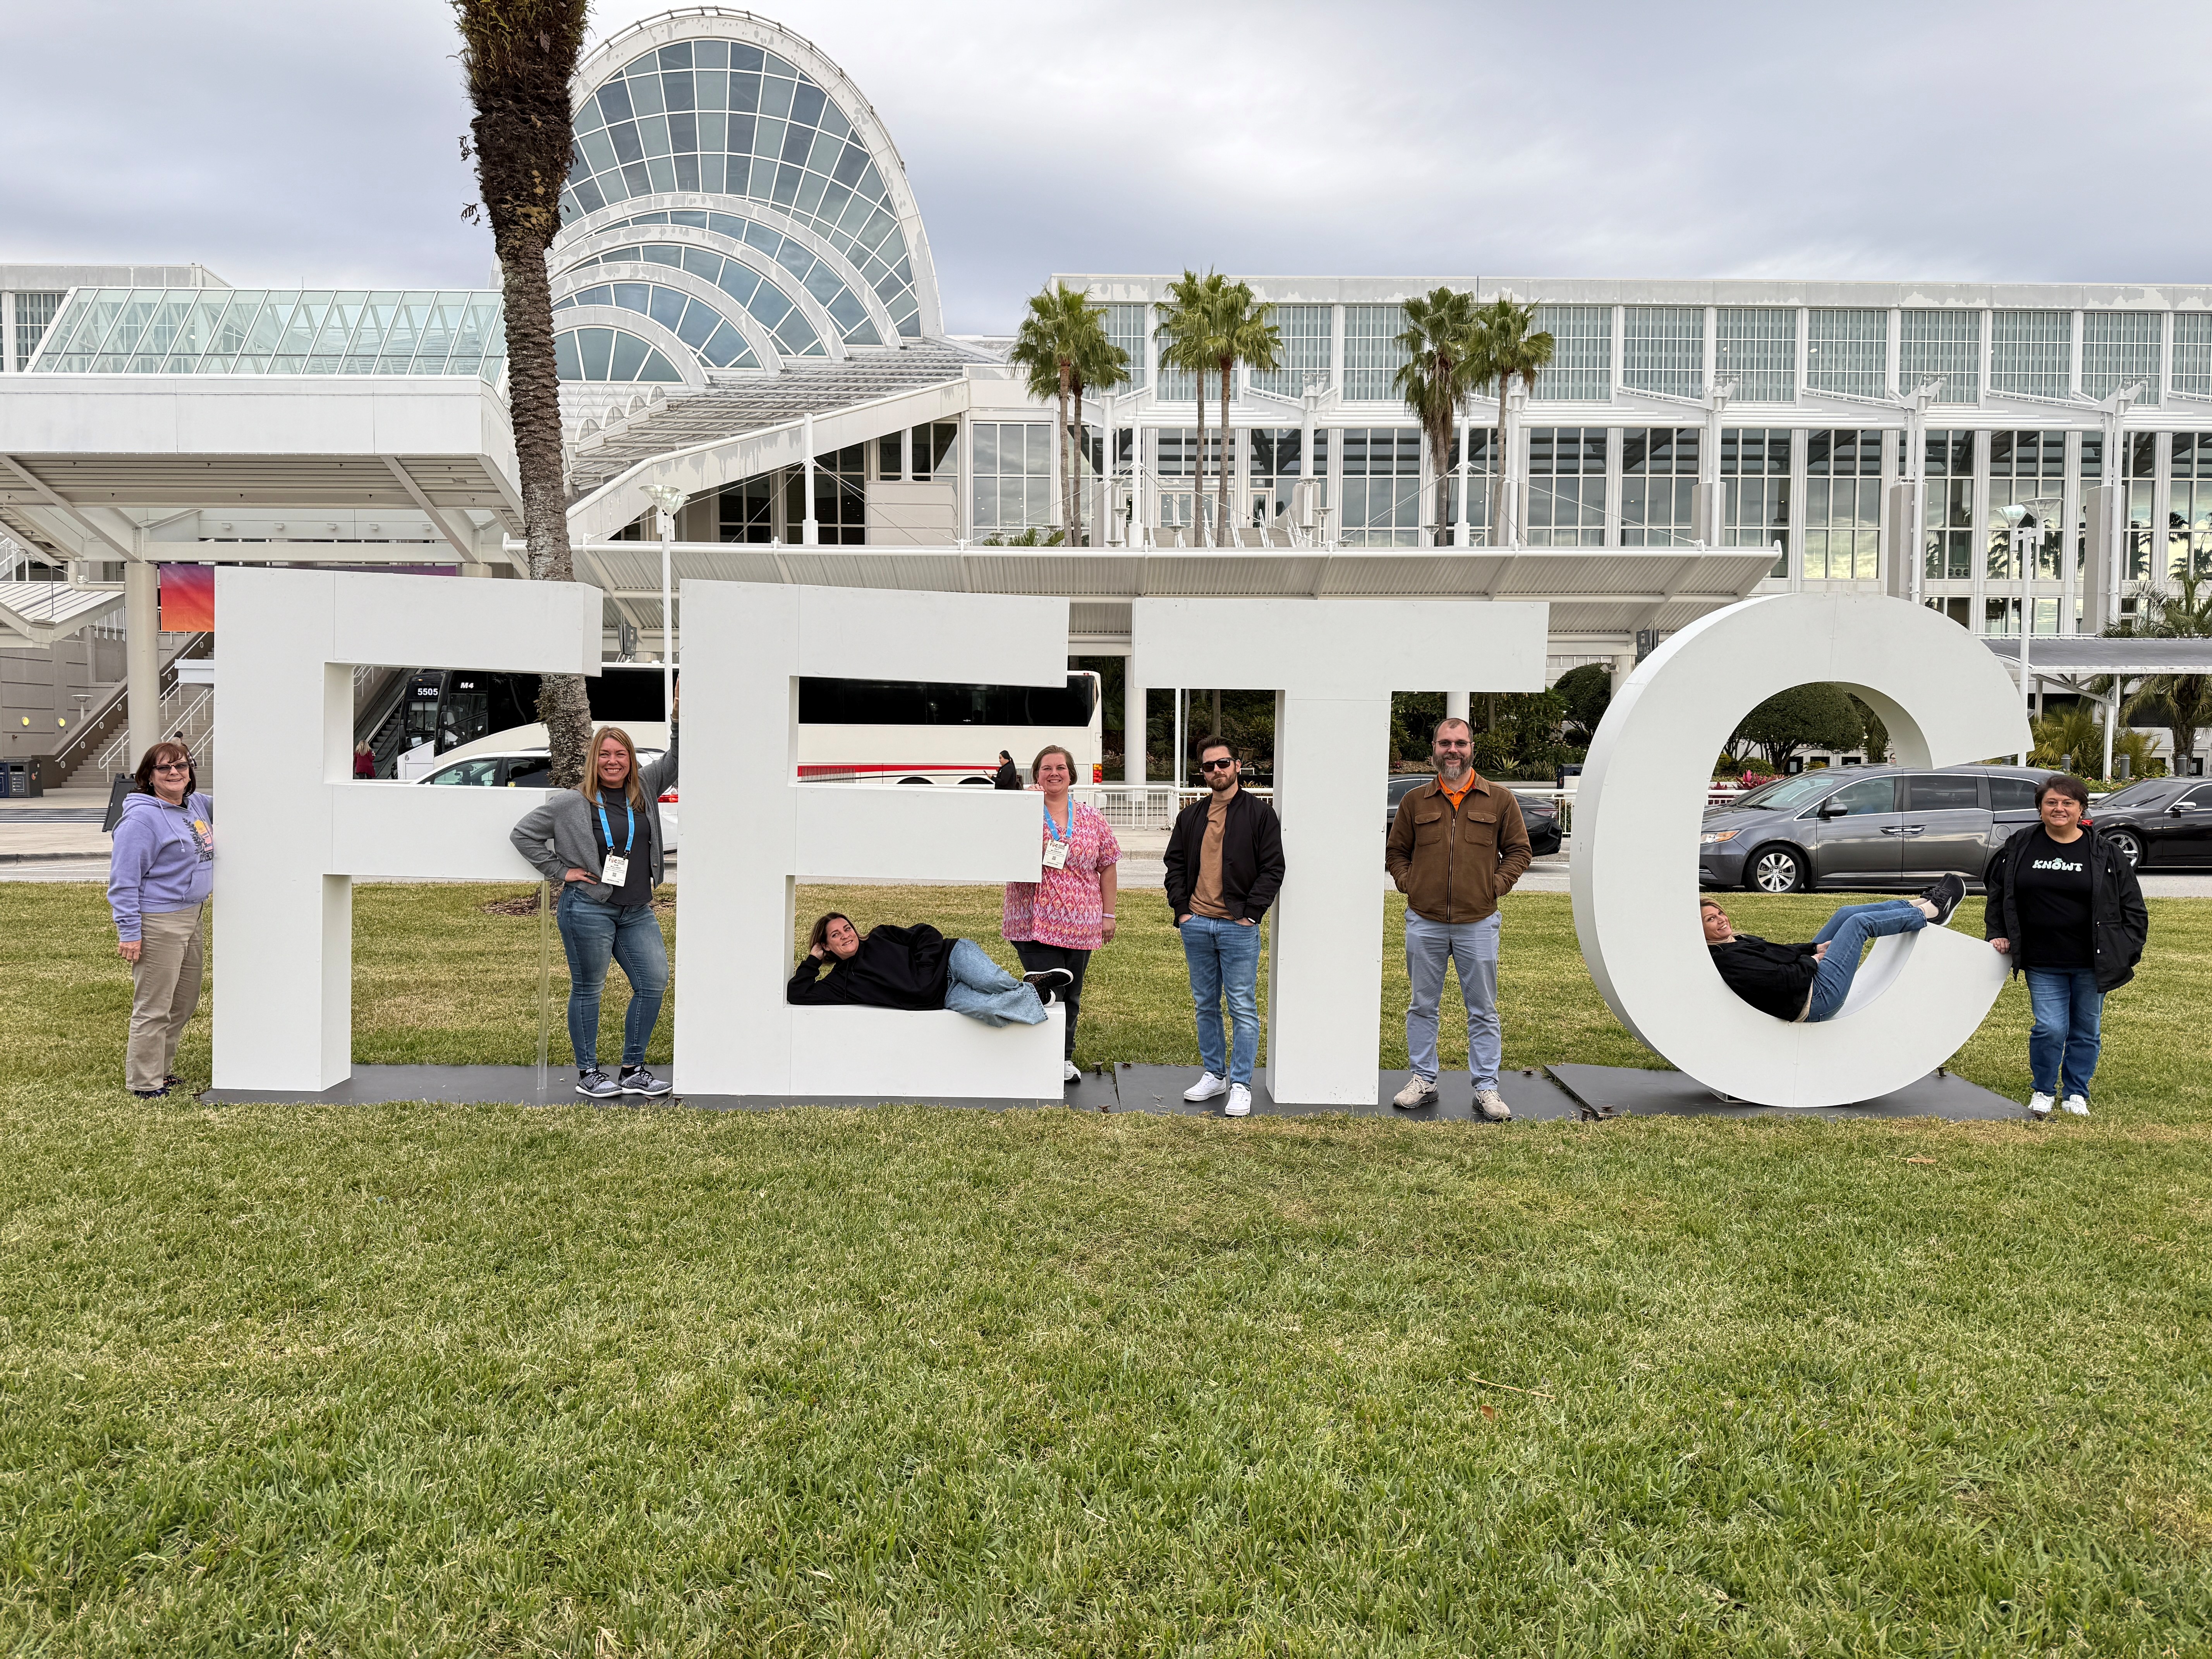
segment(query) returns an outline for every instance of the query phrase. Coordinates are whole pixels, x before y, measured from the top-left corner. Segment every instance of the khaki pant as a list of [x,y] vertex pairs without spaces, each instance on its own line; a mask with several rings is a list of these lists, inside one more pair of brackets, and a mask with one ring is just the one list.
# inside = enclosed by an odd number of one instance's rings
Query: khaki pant
[[203,980],[204,904],[172,912],[142,914],[142,953],[133,967],[134,1000],[130,1027],[126,1068],[128,1086],[136,1092],[161,1090],[172,1068],[182,1032],[196,1009]]

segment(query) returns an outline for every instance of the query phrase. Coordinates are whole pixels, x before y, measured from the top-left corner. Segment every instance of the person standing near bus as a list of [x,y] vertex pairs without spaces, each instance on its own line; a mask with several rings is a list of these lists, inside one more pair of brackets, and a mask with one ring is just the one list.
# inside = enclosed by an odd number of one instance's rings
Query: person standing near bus
[[108,895],[121,957],[131,966],[134,994],[126,1059],[126,1085],[138,1098],[161,1098],[179,1081],[172,1070],[182,1030],[197,1007],[203,976],[204,910],[212,884],[212,799],[196,791],[197,774],[184,744],[173,740],[152,744],[136,769],[137,791],[126,796],[113,836]]
[[1008,750],[1001,750],[999,753],[1000,763],[993,778],[994,790],[1014,791],[1023,788],[1019,775]]
[[[1165,896],[1185,950],[1204,1073],[1183,1098],[1198,1103],[1226,1094],[1225,1116],[1248,1115],[1259,1036],[1257,979],[1261,947],[1260,922],[1279,894],[1286,868],[1279,822],[1272,805],[1238,787],[1239,763],[1226,739],[1209,735],[1195,750],[1208,794],[1179,813],[1164,857]],[[1222,1005],[1226,1001],[1232,1038],[1224,1050]]]
[[[572,978],[567,1020],[579,1079],[575,1092],[597,1100],[621,1095],[665,1097],[673,1084],[652,1073],[643,1063],[648,1041],[657,1022],[669,978],[666,949],[651,899],[664,874],[665,839],[657,799],[678,781],[678,726],[671,720],[667,750],[659,760],[641,768],[631,737],[618,726],[601,726],[592,738],[591,769],[575,790],[552,792],[510,832],[515,848],[549,880],[562,884],[556,915]],[[610,1078],[596,1061],[600,1006],[610,961],[620,963],[631,987],[618,1077]]]
[[1072,978],[1057,994],[1066,1010],[1064,1081],[1073,1082],[1080,1075],[1073,1060],[1085,975],[1091,953],[1115,938],[1119,843],[1101,813],[1073,798],[1075,762],[1069,750],[1053,744],[1038,752],[1030,774],[1043,798],[1042,866],[1037,883],[1010,882],[1005,889],[1001,932],[1029,972],[1064,969]]

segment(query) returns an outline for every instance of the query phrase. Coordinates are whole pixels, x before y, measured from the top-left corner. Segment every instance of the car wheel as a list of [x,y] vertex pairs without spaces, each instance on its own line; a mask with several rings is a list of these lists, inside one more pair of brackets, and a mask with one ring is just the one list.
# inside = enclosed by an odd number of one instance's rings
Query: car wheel
[[2125,830],[2108,831],[2106,838],[2131,867],[2138,866],[2142,859],[2142,843],[2134,832]]
[[1760,849],[1748,863],[1745,880],[1746,890],[1779,894],[1800,891],[1806,886],[1806,867],[1803,855],[1795,848],[1777,845]]

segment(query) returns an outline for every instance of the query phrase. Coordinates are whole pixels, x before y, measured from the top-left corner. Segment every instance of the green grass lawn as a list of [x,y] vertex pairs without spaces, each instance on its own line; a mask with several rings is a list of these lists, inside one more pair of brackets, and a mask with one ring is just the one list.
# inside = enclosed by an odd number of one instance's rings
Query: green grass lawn
[[[0,1649],[23,1653],[512,1654],[2195,1654],[2212,1652],[2207,1010],[2212,1008],[2212,904],[2156,900],[2144,975],[2111,1001],[2095,1117],[2042,1125],[1659,1120],[1485,1127],[1322,1118],[1243,1121],[1053,1112],[225,1108],[130,1100],[119,1085],[127,983],[94,887],[0,886]],[[525,1062],[537,1047],[538,921],[483,913],[507,889],[363,888],[356,913],[357,1058]],[[1510,1061],[1653,1062],[1607,1013],[1580,966],[1564,896],[1509,901],[1502,989]],[[1177,948],[1153,895],[1135,895],[1089,984],[1081,1059],[1195,1060]],[[968,889],[806,892],[801,919],[835,902],[861,921],[922,920],[994,944],[995,898]],[[1990,1087],[2024,1094],[2026,998],[2014,987],[1956,1066]],[[1802,938],[1838,899],[1829,896],[1733,904],[1747,930]],[[1386,970],[1382,1063],[1402,1063],[1402,968]],[[205,1021],[189,1035],[181,1070],[205,1080]]]

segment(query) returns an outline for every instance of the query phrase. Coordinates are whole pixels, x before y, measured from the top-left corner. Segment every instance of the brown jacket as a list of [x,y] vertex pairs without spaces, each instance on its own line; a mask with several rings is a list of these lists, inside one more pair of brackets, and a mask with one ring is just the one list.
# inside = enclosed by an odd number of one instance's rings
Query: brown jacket
[[1434,923],[1462,924],[1486,919],[1528,869],[1533,855],[1522,811],[1511,791],[1477,777],[1456,811],[1435,780],[1407,794],[1401,800],[1386,842],[1386,868],[1413,912]]

